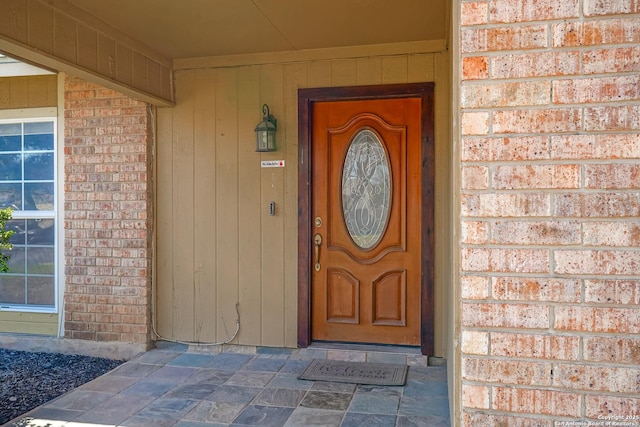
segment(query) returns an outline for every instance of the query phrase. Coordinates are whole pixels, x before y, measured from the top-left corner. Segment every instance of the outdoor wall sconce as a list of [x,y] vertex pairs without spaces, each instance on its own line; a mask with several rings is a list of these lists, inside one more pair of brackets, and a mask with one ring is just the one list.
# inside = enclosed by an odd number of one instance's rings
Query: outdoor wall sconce
[[269,113],[269,108],[267,104],[262,105],[263,119],[255,128],[256,136],[256,152],[268,152],[276,150],[275,137],[277,126],[277,121],[274,116]]

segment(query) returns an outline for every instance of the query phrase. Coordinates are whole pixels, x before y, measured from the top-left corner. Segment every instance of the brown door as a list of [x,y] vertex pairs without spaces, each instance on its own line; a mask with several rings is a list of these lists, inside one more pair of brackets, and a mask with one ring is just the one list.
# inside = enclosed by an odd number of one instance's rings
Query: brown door
[[311,134],[311,339],[338,341],[414,345],[421,345],[421,258],[422,228],[421,167],[423,155],[421,151],[422,103],[420,97],[316,102],[312,105]]

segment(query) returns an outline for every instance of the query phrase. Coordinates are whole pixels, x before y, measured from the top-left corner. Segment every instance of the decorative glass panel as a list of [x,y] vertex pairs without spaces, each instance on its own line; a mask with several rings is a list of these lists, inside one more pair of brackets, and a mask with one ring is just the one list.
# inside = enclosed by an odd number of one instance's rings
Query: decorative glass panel
[[391,176],[389,162],[384,147],[376,134],[369,129],[363,129],[356,134],[351,142],[345,159],[342,177],[342,203],[344,219],[349,233],[355,244],[362,249],[371,249],[379,243],[383,236],[389,216],[391,201]]

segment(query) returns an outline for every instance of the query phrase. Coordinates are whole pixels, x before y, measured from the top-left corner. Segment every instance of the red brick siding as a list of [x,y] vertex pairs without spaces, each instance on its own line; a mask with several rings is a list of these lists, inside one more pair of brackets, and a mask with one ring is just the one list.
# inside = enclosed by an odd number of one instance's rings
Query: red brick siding
[[640,0],[462,0],[460,37],[461,175],[461,223],[460,346],[462,354],[461,421],[463,426],[553,426],[556,421],[598,421],[607,416],[640,415],[640,350],[640,131]]
[[65,83],[64,187],[65,267],[64,324],[66,337],[89,340],[146,343],[150,341],[151,222],[152,218],[150,129],[151,123],[147,105],[116,92],[69,76]]

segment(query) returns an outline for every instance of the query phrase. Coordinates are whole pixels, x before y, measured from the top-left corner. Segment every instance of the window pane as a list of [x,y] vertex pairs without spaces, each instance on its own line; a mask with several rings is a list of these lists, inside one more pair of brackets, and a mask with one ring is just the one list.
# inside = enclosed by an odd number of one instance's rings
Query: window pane
[[25,151],[36,150],[53,150],[53,134],[35,134],[33,135],[25,135],[24,140],[25,147]]
[[24,130],[25,134],[24,141],[24,150],[53,150],[53,122],[37,122],[35,123],[24,123]]
[[55,223],[53,219],[35,219],[27,221],[27,240],[28,244],[39,245],[54,245],[54,225]]
[[14,246],[12,250],[6,252],[8,256],[9,254],[10,259],[7,263],[9,269],[8,273],[13,274],[25,274],[25,247]]
[[21,124],[17,123],[13,123],[11,124],[0,124],[0,152],[5,151],[21,151],[22,147],[21,146]]
[[24,123],[24,131],[25,135],[30,134],[40,134],[47,133],[52,134],[54,130],[53,122],[49,121],[43,122],[28,122]]
[[8,274],[0,274],[0,304],[25,304],[25,276],[16,276]]
[[54,180],[54,162],[53,164],[54,157],[52,152],[50,153],[28,154],[24,153],[24,180]]
[[54,286],[54,280],[53,276],[39,277],[27,276],[27,304],[34,305],[49,305],[53,306],[55,304],[54,297],[55,299]]
[[22,178],[22,163],[21,165],[22,158],[22,154],[0,154],[0,181],[20,181]]
[[14,210],[21,210],[22,208],[21,184],[16,184],[0,183],[0,208],[4,208],[9,207]]
[[21,135],[8,135],[4,136],[0,135],[0,152],[5,151],[5,152],[10,151],[21,151]]
[[26,238],[25,240],[26,233],[26,220],[12,220],[6,223],[6,229],[14,231],[14,233],[10,239],[10,243],[14,245],[26,245]]
[[45,274],[54,274],[54,248],[28,247],[27,256],[27,274],[36,274],[40,275]]
[[54,210],[54,187],[53,183],[29,183],[24,185],[25,191],[25,210]]

